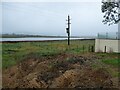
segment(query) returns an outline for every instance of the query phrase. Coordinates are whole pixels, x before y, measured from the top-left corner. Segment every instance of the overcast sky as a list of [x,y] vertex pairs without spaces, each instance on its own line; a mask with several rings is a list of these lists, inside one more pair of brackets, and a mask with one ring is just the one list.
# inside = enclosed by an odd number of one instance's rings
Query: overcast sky
[[101,2],[89,2],[85,1],[87,2],[2,2],[2,32],[5,33],[10,33],[27,34],[31,34],[50,35],[66,35],[66,33],[65,28],[67,27],[66,23],[68,22],[66,21],[68,13],[71,17],[71,35],[77,36],[86,35],[84,36],[91,35],[95,35],[99,32],[114,32],[118,31],[118,25],[113,25],[111,26],[105,25],[102,23],[103,17],[103,15],[101,11]]

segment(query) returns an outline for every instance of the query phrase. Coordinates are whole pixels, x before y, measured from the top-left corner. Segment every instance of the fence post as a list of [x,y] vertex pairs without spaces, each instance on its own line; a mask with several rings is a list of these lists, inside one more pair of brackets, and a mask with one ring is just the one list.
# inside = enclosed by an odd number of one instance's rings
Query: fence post
[[94,46],[91,47],[91,52],[94,52]]
[[108,39],[108,33],[106,33],[106,39]]
[[116,39],[118,39],[118,33],[116,31]]
[[99,40],[99,36],[100,36],[98,32],[98,38]]
[[104,51],[106,54],[106,47],[105,45]]

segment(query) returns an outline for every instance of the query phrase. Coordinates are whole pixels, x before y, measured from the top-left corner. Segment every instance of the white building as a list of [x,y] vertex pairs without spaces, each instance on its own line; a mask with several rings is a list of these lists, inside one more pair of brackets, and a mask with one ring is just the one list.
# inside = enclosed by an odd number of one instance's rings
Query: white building
[[[115,52],[116,53],[120,53],[120,46],[119,48],[120,42],[119,35],[113,36],[115,37],[110,37],[110,36],[107,32],[106,35],[101,35],[103,36],[98,35],[98,37],[95,41],[95,52],[106,52],[110,53]],[[109,35],[109,36],[108,37],[108,35]]]

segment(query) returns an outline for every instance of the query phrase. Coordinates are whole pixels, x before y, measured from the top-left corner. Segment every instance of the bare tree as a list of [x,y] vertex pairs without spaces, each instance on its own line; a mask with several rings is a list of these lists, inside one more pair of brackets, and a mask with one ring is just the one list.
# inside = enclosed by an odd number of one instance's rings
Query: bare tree
[[110,25],[113,24],[117,24],[120,20],[120,0],[103,0],[102,3],[102,8],[101,6],[102,13],[104,13],[103,19],[104,17],[103,23],[106,24]]

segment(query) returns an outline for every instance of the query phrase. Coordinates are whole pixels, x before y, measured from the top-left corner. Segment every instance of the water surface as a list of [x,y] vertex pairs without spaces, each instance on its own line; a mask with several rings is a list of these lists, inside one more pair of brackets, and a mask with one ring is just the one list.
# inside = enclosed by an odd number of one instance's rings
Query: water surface
[[[0,38],[0,41],[42,41],[55,40],[67,40],[67,38],[38,38],[34,37],[36,38],[31,37],[27,37],[25,38]],[[83,38],[71,38],[72,40],[79,39],[85,39]]]

